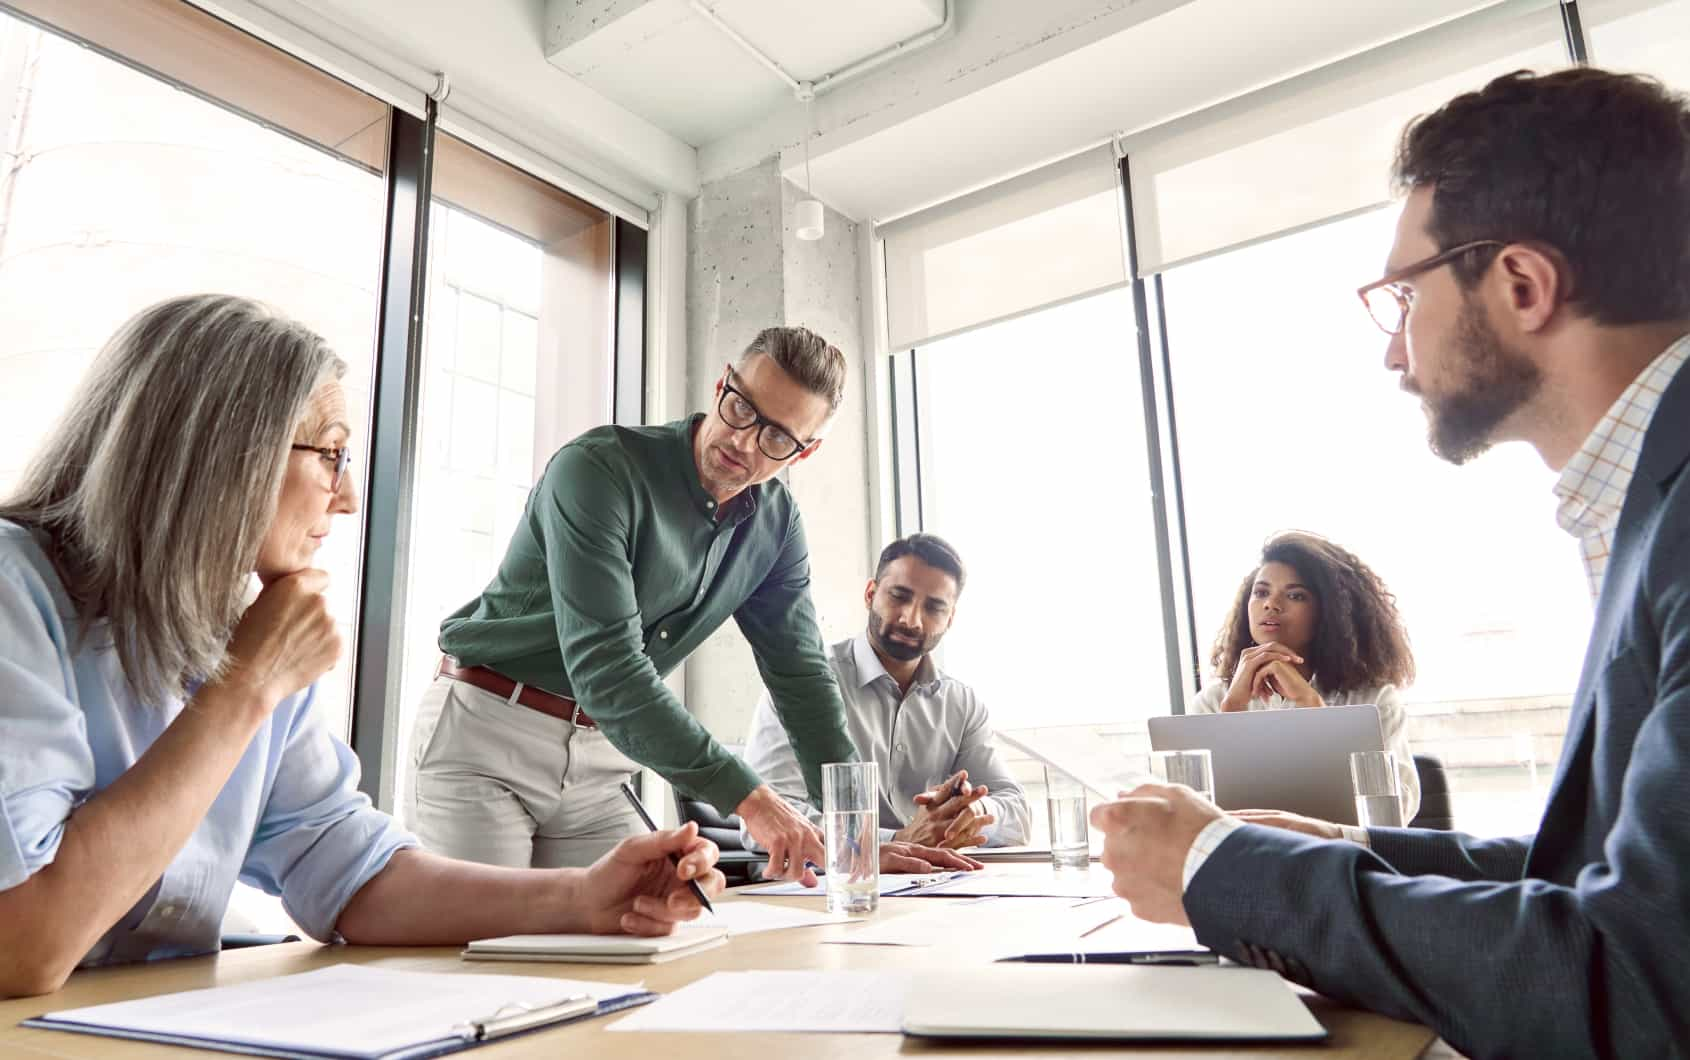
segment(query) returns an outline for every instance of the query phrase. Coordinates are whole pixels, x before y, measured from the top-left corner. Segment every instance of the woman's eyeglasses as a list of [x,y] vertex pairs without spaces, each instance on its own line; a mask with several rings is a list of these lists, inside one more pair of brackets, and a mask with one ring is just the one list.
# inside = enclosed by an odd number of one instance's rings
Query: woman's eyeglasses
[[331,492],[338,492],[346,470],[351,460],[350,448],[346,446],[332,447],[323,447],[296,443],[291,445],[291,450],[315,452],[320,456],[325,464],[333,469],[333,476],[331,482]]

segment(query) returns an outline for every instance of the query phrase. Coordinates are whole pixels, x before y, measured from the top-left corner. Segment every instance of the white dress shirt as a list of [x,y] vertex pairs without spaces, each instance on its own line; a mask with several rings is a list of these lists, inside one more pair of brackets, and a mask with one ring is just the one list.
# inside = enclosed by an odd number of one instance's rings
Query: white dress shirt
[[[1646,432],[1664,391],[1690,355],[1690,334],[1669,345],[1621,394],[1564,469],[1553,489],[1560,502],[1556,516],[1560,526],[1578,539],[1593,600],[1600,595],[1608,554]],[[1206,826],[1195,839],[1184,862],[1183,885],[1187,888],[1211,852],[1243,822],[1224,816]],[[1345,838],[1367,845],[1366,829],[1345,826]]]
[[[880,822],[883,842],[916,816],[915,795],[935,787],[961,768],[968,770],[970,784],[986,784],[992,792],[976,804],[996,820],[983,833],[987,845],[1015,845],[1027,842],[1028,810],[1024,794],[996,753],[987,710],[970,687],[936,669],[930,656],[924,658],[906,695],[872,650],[866,631],[829,647],[828,656],[845,704],[848,729],[861,758],[878,763],[881,783]],[[790,742],[765,691],[754,714],[743,759],[765,782],[813,821],[820,821],[820,813],[807,799],[807,789]]]

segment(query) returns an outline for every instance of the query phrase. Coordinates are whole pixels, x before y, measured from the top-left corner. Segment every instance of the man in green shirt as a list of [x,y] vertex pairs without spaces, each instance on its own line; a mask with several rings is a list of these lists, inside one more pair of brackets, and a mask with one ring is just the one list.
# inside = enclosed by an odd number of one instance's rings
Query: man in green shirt
[[[764,329],[717,383],[714,412],[658,427],[596,427],[555,453],[533,492],[498,572],[481,595],[444,620],[439,643],[446,657],[418,712],[410,822],[426,845],[454,857],[522,867],[589,864],[622,837],[644,830],[616,787],[643,764],[695,797],[740,815],[751,835],[770,853],[769,877],[815,881],[807,864],[824,861],[819,832],[691,716],[662,679],[731,615],[746,637],[803,769],[811,798],[819,798],[821,763],[857,759],[810,601],[808,549],[796,503],[776,472],[813,455],[843,397],[847,370],[842,353],[805,328]],[[958,864],[949,851],[910,850],[935,864]]]

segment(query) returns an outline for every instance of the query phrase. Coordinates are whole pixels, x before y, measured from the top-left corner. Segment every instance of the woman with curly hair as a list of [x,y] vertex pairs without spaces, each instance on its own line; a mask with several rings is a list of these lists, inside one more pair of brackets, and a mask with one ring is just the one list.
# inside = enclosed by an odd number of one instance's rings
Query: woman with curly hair
[[1411,820],[1419,806],[1419,782],[1406,739],[1403,708],[1397,689],[1413,681],[1415,661],[1393,595],[1378,576],[1353,553],[1317,535],[1290,530],[1267,540],[1258,562],[1243,581],[1214,646],[1211,661],[1218,677],[1188,705],[1192,713],[1370,704],[1378,706],[1384,746],[1395,755],[1401,780],[1404,821]]

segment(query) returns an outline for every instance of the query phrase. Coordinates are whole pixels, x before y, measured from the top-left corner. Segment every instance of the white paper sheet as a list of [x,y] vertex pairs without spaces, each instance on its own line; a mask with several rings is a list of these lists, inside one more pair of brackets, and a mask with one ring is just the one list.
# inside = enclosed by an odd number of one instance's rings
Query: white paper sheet
[[603,1001],[637,992],[641,987],[589,981],[521,976],[411,972],[352,965],[338,965],[309,972],[219,987],[49,1013],[50,1019],[90,1026],[201,1038],[210,1041],[368,1057],[451,1036],[458,1025],[490,1018],[506,1006],[519,1003],[540,1006],[585,993]]
[[830,1033],[897,1032],[902,1028],[905,1001],[913,981],[913,973],[886,971],[754,971],[715,973],[667,995],[610,1026],[609,1031],[822,1032]]
[[715,912],[702,914],[694,923],[704,925],[713,923],[725,927],[730,936],[748,934],[766,931],[848,922],[848,917],[842,914],[831,914],[821,910],[769,903],[735,900],[716,903]]
[[[930,873],[882,873],[879,877],[879,895],[884,896],[894,893],[924,888],[968,874],[965,870]],[[746,893],[773,896],[825,896],[825,877],[814,887],[806,887],[795,881],[781,882],[748,889]]]
[[968,950],[971,956],[1008,957],[1032,953],[1202,950],[1191,927],[1155,924],[1134,918],[1127,903],[1119,899],[1078,903],[1066,898],[984,898],[969,902],[924,903],[918,912],[869,921],[825,942],[830,944],[960,948]]
[[916,896],[925,897],[997,896],[1010,897],[1067,897],[1076,898],[1112,896],[1113,874],[1101,866],[1094,864],[1084,871],[1076,869],[1057,872],[1046,866],[1027,867],[1017,866],[991,866],[921,890]]

